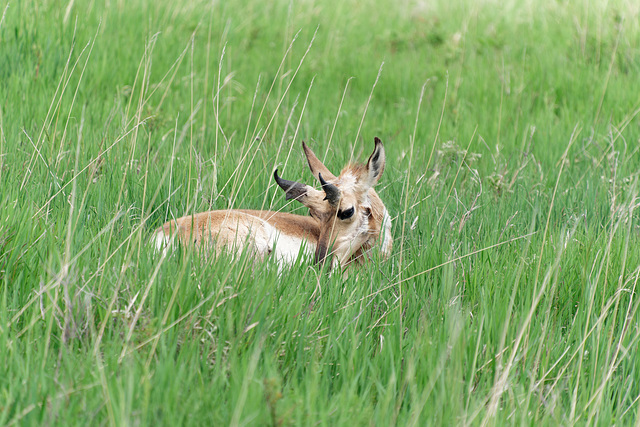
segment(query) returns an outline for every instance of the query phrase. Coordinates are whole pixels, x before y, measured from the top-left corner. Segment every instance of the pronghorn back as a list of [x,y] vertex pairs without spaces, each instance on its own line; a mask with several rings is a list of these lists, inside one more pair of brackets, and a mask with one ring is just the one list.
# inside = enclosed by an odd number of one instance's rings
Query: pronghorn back
[[223,251],[233,252],[251,250],[259,259],[274,255],[279,264],[292,264],[302,251],[313,256],[316,263],[324,263],[328,258],[330,265],[335,259],[343,267],[355,262],[360,263],[365,261],[370,250],[379,244],[382,257],[389,257],[392,248],[391,219],[381,199],[373,188],[381,176],[385,166],[385,154],[381,141],[375,137],[375,148],[367,163],[346,166],[338,176],[334,176],[303,141],[303,148],[311,171],[321,185],[322,190],[317,190],[311,186],[280,178],[276,170],[274,174],[275,181],[285,192],[287,200],[294,199],[309,208],[309,217],[281,212],[253,210],[216,210],[190,215],[167,222],[154,233],[155,246],[160,250],[168,250],[176,239],[183,244],[204,248],[219,253]]

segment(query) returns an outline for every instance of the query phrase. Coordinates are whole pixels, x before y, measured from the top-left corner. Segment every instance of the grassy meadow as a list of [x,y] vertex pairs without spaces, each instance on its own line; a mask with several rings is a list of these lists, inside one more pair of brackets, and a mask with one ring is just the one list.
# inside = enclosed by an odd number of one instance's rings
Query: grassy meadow
[[[640,6],[633,1],[349,0],[283,1],[3,0],[0,4],[0,425],[469,425],[637,425],[640,421],[640,321],[638,289],[640,276]],[[352,159],[366,161],[377,135],[384,141],[388,163],[377,189],[393,219],[394,250],[389,260],[378,257],[346,277],[320,270],[307,258],[279,274],[273,260],[256,266],[246,257],[203,257],[189,247],[164,257],[148,245],[152,231],[168,219],[203,210],[229,208],[270,209],[307,214],[300,204],[287,202],[271,176],[277,166],[283,177],[315,185],[301,150],[304,139],[335,173]]]

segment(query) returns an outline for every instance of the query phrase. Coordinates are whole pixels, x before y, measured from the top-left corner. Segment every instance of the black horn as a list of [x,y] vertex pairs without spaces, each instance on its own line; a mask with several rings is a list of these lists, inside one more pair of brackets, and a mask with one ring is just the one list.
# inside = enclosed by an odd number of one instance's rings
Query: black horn
[[285,180],[278,176],[278,172],[277,168],[274,172],[274,178],[276,182],[285,192],[286,196],[286,200],[294,199],[299,201],[305,196],[307,192],[306,185],[293,181]]
[[341,196],[340,191],[336,186],[325,181],[320,173],[318,173],[319,180],[322,186],[323,191],[324,191],[326,196],[324,200],[328,200],[332,206],[336,206],[339,202],[340,196]]

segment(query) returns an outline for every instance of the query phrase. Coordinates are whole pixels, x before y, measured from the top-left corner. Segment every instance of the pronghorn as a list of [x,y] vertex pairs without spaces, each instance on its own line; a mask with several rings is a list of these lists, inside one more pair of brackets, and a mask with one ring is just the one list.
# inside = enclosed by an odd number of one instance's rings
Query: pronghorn
[[314,254],[315,263],[322,264],[328,260],[330,266],[335,258],[342,267],[355,262],[362,263],[367,254],[381,239],[380,248],[382,257],[389,257],[392,248],[391,219],[383,203],[374,189],[385,167],[385,154],[382,142],[376,136],[374,150],[366,164],[350,164],[343,169],[339,176],[334,176],[303,141],[302,145],[311,171],[321,184],[322,192],[308,185],[283,179],[274,170],[274,180],[285,192],[286,200],[296,199],[309,209],[309,217],[282,212],[251,210],[216,210],[187,216],[167,222],[155,232],[155,242],[158,250],[166,250],[176,237],[184,244],[194,243],[196,247],[209,245],[217,254],[226,249],[233,253],[248,249],[260,258],[275,256],[278,264],[293,264],[302,250],[310,256]]

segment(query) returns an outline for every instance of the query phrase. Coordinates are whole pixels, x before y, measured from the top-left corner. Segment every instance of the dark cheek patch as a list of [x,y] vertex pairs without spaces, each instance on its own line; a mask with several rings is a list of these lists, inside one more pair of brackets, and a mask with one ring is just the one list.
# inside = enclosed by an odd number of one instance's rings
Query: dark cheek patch
[[338,210],[337,215],[339,219],[344,220],[349,218],[353,216],[355,209],[354,211],[354,207],[352,207],[346,210]]

